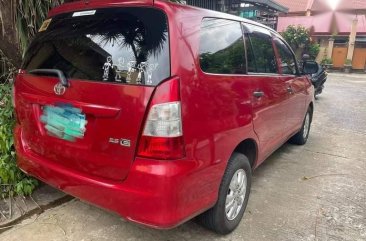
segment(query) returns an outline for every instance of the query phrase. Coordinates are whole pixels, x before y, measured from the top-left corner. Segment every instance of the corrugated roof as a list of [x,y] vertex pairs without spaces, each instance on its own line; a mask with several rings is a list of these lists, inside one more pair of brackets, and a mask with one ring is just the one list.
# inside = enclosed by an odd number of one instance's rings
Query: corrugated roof
[[341,0],[341,1],[338,7],[339,10],[355,10],[359,9],[366,10],[366,0]]
[[[328,0],[275,0],[275,1],[284,6],[289,8],[289,13],[296,12],[306,12],[307,10],[318,11],[333,11],[328,3]],[[366,0],[340,0],[336,10],[338,11],[347,10],[366,10]]]
[[334,14],[335,18],[335,20],[339,34],[349,34],[351,31],[352,21],[357,17],[358,22],[357,23],[357,33],[360,34],[365,34],[366,32],[366,19],[365,15],[361,15],[355,16],[354,14],[340,13],[338,12]]
[[283,17],[279,17],[277,31],[282,32],[290,25],[296,25],[294,26],[300,25],[305,27],[306,28],[311,29],[314,34],[320,34],[322,35],[327,34],[331,34],[331,26],[333,15],[332,13],[324,13],[326,14],[321,14],[314,16],[299,16]]
[[[336,11],[355,10],[366,9],[366,0],[340,0],[336,8]],[[314,11],[332,11],[332,9],[329,4],[328,0],[314,0],[314,2],[311,7],[311,10]]]
[[[356,15],[358,11],[354,10],[366,10],[366,0],[340,0],[337,8],[333,11],[327,0],[302,0],[298,1],[294,0],[276,0],[280,3],[290,8],[290,12],[304,12],[309,9],[315,12],[313,16],[293,16],[279,17],[277,30],[280,32],[284,31],[289,25],[301,25],[312,30],[315,35],[332,34],[334,30],[339,34],[344,35],[348,35],[351,30],[352,21],[357,17],[358,21],[357,28],[357,34],[366,34],[366,16],[363,14]],[[307,5],[304,3],[307,2]]]
[[314,0],[313,5],[312,3],[311,10],[314,11],[332,11],[332,9],[330,5],[329,4],[328,0]]
[[351,31],[352,21],[357,17],[358,22],[357,25],[357,34],[366,34],[366,15],[357,15],[348,13],[334,12],[327,12],[329,13],[320,14],[312,16],[297,16],[283,17],[279,17],[277,31],[282,32],[290,25],[300,25],[306,28],[311,29],[314,35],[331,35],[333,31],[332,30],[332,23],[335,23],[335,30],[338,34],[343,35],[348,35]]

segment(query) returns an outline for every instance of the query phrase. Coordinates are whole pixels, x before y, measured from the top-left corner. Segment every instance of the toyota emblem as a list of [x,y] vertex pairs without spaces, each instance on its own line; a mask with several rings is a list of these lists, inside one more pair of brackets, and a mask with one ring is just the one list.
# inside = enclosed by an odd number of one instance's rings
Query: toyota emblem
[[54,91],[56,95],[63,95],[66,91],[66,87],[64,86],[60,83],[56,84],[54,87]]

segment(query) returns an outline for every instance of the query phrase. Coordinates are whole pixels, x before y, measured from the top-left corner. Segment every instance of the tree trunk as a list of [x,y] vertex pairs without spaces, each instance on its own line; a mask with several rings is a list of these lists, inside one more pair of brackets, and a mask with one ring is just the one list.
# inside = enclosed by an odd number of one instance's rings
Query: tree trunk
[[16,5],[16,0],[7,0],[5,1],[0,1],[0,49],[3,53],[10,61],[15,67],[19,68],[21,64],[22,58],[19,44],[17,40],[17,34],[14,22]]

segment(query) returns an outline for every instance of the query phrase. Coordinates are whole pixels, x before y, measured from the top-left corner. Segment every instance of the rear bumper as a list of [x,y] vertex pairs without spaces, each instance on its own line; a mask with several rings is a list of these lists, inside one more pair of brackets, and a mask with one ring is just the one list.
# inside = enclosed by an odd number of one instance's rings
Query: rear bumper
[[209,208],[214,205],[217,195],[212,185],[218,185],[214,183],[208,184],[197,169],[197,166],[194,161],[185,160],[179,161],[155,161],[140,159],[136,159],[132,165],[128,176],[126,180],[119,182],[88,176],[63,167],[44,159],[30,150],[26,146],[22,141],[21,128],[15,127],[15,143],[17,154],[17,161],[18,165],[23,171],[32,176],[71,195],[101,207],[115,212],[128,220],[154,228],[167,229],[175,227]]

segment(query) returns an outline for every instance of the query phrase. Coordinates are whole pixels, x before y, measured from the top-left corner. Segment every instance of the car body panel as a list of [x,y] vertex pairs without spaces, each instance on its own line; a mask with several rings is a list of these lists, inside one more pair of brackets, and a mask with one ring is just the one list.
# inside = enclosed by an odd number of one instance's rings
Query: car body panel
[[306,100],[309,93],[308,90],[311,86],[310,82],[309,82],[307,77],[302,76],[288,75],[281,76],[286,83],[286,89],[291,89],[288,93],[289,97],[289,101],[286,107],[287,111],[286,124],[286,128],[285,137],[287,138],[295,132],[300,129],[305,116],[306,111],[309,105],[306,105]]
[[[146,108],[154,88],[148,87],[91,82],[76,80],[71,81],[72,87],[67,89],[63,96],[57,96],[54,92],[54,86],[59,82],[56,78],[24,74],[18,75],[15,87],[19,94],[16,101],[18,118],[23,130],[23,140],[32,151],[68,168],[74,168],[79,171],[110,179],[121,180],[126,177],[131,164],[135,156],[135,151],[137,144],[136,138],[140,131]],[[41,123],[42,107],[47,106],[55,106],[60,103],[68,104],[81,109],[87,116],[86,132],[84,138],[71,142],[47,135],[44,127]],[[110,138],[124,139],[131,140],[131,147],[122,147],[120,143],[114,144],[110,143]],[[131,106],[131,101],[136,104]]]

